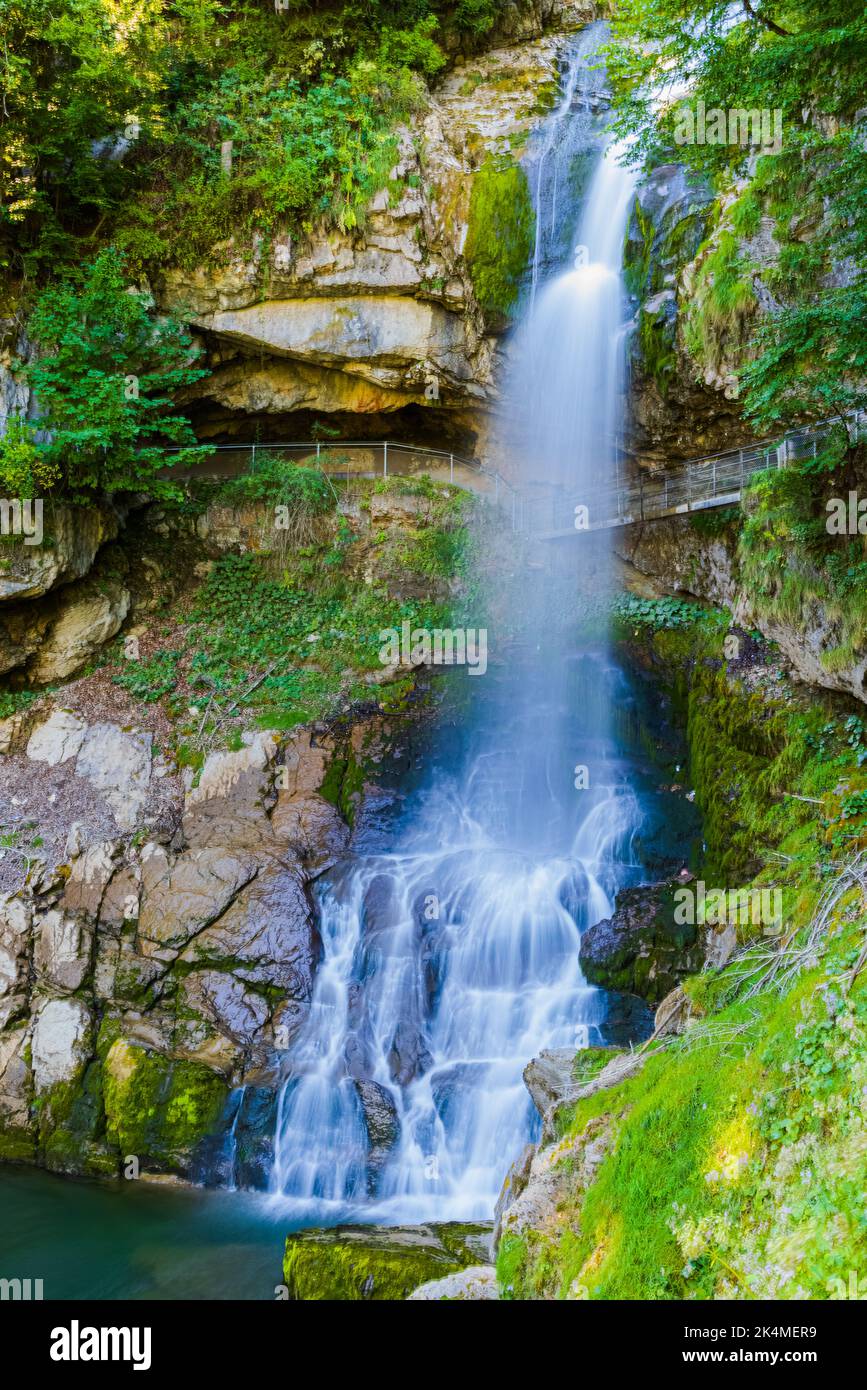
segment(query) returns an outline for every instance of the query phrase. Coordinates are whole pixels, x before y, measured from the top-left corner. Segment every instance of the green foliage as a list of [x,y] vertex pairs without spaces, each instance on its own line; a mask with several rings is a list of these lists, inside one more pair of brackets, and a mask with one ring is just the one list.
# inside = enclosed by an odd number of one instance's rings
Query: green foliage
[[17,415],[12,414],[8,420],[5,434],[0,439],[0,490],[5,498],[17,497],[22,499],[42,496],[54,487],[60,475],[60,466],[36,445],[31,427]]
[[155,703],[174,689],[177,684],[179,651],[159,651],[151,660],[143,661],[127,662],[121,672],[113,677],[113,682],[122,687],[135,697],[147,703]]
[[38,696],[40,692],[28,691],[13,691],[1,690],[0,695],[0,720],[4,720],[24,711]]
[[845,495],[863,472],[863,450],[851,448],[842,426],[832,435],[815,457],[796,461],[784,469],[770,469],[754,476],[743,500],[745,518],[738,544],[739,571],[756,605],[767,615],[776,616],[796,629],[805,630],[814,623],[816,605],[823,607],[825,627],[834,627],[838,656],[829,654],[825,661],[850,664],[867,644],[867,557],[864,538],[832,535],[828,531],[827,497]]
[[[112,236],[137,268],[177,259],[187,264],[210,253],[218,241],[277,229],[299,230],[322,216],[342,227],[358,226],[370,194],[386,184],[396,149],[391,129],[425,98],[424,77],[436,76],[447,60],[437,41],[440,18],[427,0],[374,0],[367,4],[300,5],[292,1],[280,12],[255,1],[183,0],[169,7],[164,0],[10,0],[4,7],[4,41],[0,55],[5,95],[0,130],[0,264],[41,279]],[[486,5],[471,4],[465,22],[475,32],[484,32]],[[232,176],[222,173],[220,145],[233,141]]]
[[[208,450],[196,448],[192,426],[172,401],[172,393],[207,374],[193,365],[196,356],[188,332],[173,317],[154,317],[149,296],[127,289],[121,256],[107,248],[84,270],[79,284],[67,281],[49,287],[38,297],[29,326],[41,352],[24,370],[41,408],[39,427],[49,435],[41,439],[23,422],[12,437],[13,448],[31,450],[30,470],[56,477],[58,489],[76,500],[86,500],[95,493],[137,489],[164,496],[179,496],[178,486],[158,476],[168,463],[189,464],[207,456]],[[183,446],[167,460],[164,449],[168,443]]]
[[[685,24],[682,0],[624,0],[614,8],[607,61],[615,92],[615,127],[633,138],[633,157],[659,163],[675,158],[711,178],[728,202],[725,224],[702,265],[689,305],[687,344],[702,366],[717,366],[726,347],[739,368],[746,410],[762,428],[790,422],[793,413],[823,416],[863,406],[867,400],[864,331],[867,225],[858,211],[867,196],[867,163],[863,135],[864,63],[867,56],[867,22],[860,0],[832,0],[818,8],[807,0],[787,0],[786,5],[741,7],[737,14],[716,0],[699,0]],[[682,99],[694,110],[700,98],[708,109],[781,112],[782,150],[750,161],[752,151],[739,143],[676,143],[675,134]],[[764,320],[751,343],[745,337],[752,309],[749,264],[741,242],[757,233],[762,217],[771,218],[778,254],[777,263],[759,272],[782,309]],[[691,76],[687,96],[667,105],[657,100],[671,70]],[[742,192],[732,204],[729,196],[736,183]]]
[[490,313],[504,317],[513,306],[518,294],[519,284],[533,246],[534,214],[525,172],[518,165],[501,163],[490,157],[474,177],[470,201],[468,228],[464,252],[479,302]]
[[671,597],[657,599],[643,598],[630,594],[624,594],[616,602],[613,609],[614,616],[626,627],[647,628],[655,630],[692,628],[697,623],[714,619],[711,611],[697,604]]
[[[227,557],[213,567],[190,616],[190,684],[213,692],[217,709],[256,710],[259,721],[270,727],[286,727],[337,712],[347,700],[369,699],[370,689],[363,681],[363,673],[380,669],[381,629],[399,627],[404,618],[421,627],[445,626],[444,610],[426,603],[398,602],[376,587],[348,585],[339,566],[323,566],[322,548],[310,547],[310,556],[300,556],[281,584],[270,578],[262,563],[249,556]],[[264,678],[247,697],[246,690],[263,674]]]
[[727,348],[739,346],[745,324],[756,309],[755,294],[735,237],[729,233],[722,233],[700,263],[688,305],[684,332],[687,345],[699,363],[716,367],[723,361]]
[[254,470],[226,482],[220,490],[220,498],[230,503],[259,502],[286,506],[313,516],[323,515],[333,510],[337,500],[333,485],[322,468],[297,464],[273,451],[265,451],[258,456]]

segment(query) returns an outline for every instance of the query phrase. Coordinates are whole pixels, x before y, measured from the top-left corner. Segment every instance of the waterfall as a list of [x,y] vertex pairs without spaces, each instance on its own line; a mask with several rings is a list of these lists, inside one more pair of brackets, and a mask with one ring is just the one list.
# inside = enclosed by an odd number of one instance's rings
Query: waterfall
[[[603,646],[576,652],[560,641],[551,620],[544,577],[526,585],[527,649],[474,684],[474,712],[460,742],[443,728],[423,788],[409,798],[391,850],[347,859],[316,885],[323,950],[310,1010],[289,1057],[290,1076],[280,1093],[270,1189],[308,1221],[357,1217],[388,1221],[490,1218],[507,1166],[539,1126],[521,1072],[541,1048],[586,1045],[606,1039],[606,997],[582,978],[578,957],[581,931],[611,911],[617,889],[640,874],[632,845],[642,816],[627,764],[611,734],[609,710],[627,697],[622,676]],[[536,205],[537,233],[523,322],[515,338],[508,379],[514,454],[521,477],[592,494],[613,470],[622,378],[623,306],[619,261],[633,178],[595,135],[588,94],[598,79],[587,61],[599,35],[593,32],[572,50],[561,100],[528,155],[528,174]],[[569,182],[592,146],[596,164],[578,217]]]

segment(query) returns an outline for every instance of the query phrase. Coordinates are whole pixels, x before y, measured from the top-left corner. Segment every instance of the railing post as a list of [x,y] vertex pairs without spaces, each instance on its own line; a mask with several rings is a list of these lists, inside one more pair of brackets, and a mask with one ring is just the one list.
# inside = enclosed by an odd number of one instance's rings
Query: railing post
[[383,476],[387,478],[388,472],[388,445],[387,441],[383,441]]
[[256,450],[256,446],[255,442],[252,447],[251,471],[255,471]]
[[316,443],[316,457],[318,461],[320,457],[320,450],[321,446],[319,440]]
[[454,479],[454,457],[453,452],[450,456],[450,482],[453,483]]

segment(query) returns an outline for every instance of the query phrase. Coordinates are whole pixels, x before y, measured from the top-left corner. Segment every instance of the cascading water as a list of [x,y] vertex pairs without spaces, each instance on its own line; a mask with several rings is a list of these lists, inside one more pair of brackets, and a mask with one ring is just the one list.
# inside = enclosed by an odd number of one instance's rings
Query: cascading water
[[[610,711],[624,695],[621,676],[602,649],[570,654],[555,638],[544,584],[527,582],[525,615],[531,650],[487,674],[474,721],[459,749],[444,734],[423,789],[409,801],[394,849],[345,861],[321,879],[317,891],[323,949],[309,1015],[290,1053],[290,1077],[280,1093],[271,1187],[308,1219],[328,1220],[352,1214],[379,1220],[490,1218],[506,1168],[538,1124],[521,1076],[527,1061],[543,1048],[587,1044],[605,1037],[606,996],[584,982],[578,963],[580,932],[611,911],[616,890],[636,875],[632,845],[642,815],[626,764],[610,735]],[[599,155],[577,226],[570,186],[589,144],[590,36],[573,53],[560,103],[528,158],[538,229],[525,322],[516,337],[508,383],[519,475],[593,494],[612,469],[621,387],[623,299],[618,268],[633,180],[611,150]],[[566,247],[566,269],[550,276],[552,259],[561,264]]]

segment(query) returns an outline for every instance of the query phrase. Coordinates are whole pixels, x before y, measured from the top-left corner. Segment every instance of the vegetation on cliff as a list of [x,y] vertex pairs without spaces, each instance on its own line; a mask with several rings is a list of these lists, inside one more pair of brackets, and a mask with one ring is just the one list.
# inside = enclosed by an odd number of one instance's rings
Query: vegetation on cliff
[[[229,235],[269,234],[279,220],[292,231],[323,217],[342,227],[355,227],[372,192],[386,184],[395,153],[393,128],[424,96],[423,78],[437,74],[455,49],[471,50],[486,39],[498,18],[494,0],[431,3],[427,0],[370,0],[366,4],[246,1],[228,6],[219,0],[106,4],[103,0],[12,0],[4,7],[1,69],[5,94],[0,131],[2,198],[0,262],[13,277],[44,278],[114,239],[136,268],[201,257]],[[225,142],[231,142],[231,179],[226,169]]]
[[690,626],[671,625],[663,603],[656,626],[651,623],[652,601],[644,601],[642,626],[633,612],[621,632],[638,666],[673,684],[688,721],[691,775],[705,819],[708,855],[696,871],[711,882],[770,884],[783,892],[784,924],[780,940],[763,937],[761,927],[738,928],[742,951],[725,969],[695,976],[684,984],[691,1020],[685,1032],[662,1039],[637,1075],[564,1107],[558,1115],[564,1193],[556,1223],[503,1237],[497,1270],[506,1297],[571,1299],[842,1298],[863,1267],[866,1249],[862,1173],[867,1124],[863,1102],[867,1062],[867,979],[862,972],[865,919],[862,889],[853,883],[836,891],[823,931],[809,932],[841,868],[867,847],[866,746],[864,724],[805,698],[780,679],[768,646],[744,641],[747,655],[727,663],[720,623],[696,613]]
[[[756,231],[762,218],[770,219],[778,252],[765,282],[779,304],[765,319],[743,374],[745,408],[761,425],[773,425],[805,412],[822,416],[866,403],[867,360],[862,330],[867,266],[867,230],[860,212],[867,194],[867,162],[863,142],[864,62],[867,55],[867,23],[858,0],[836,0],[818,10],[806,0],[792,0],[781,6],[779,18],[761,8],[744,7],[733,24],[730,9],[707,0],[693,8],[691,24],[685,24],[679,0],[628,0],[615,8],[607,60],[614,84],[618,129],[635,137],[634,154],[654,162],[673,157],[713,180],[720,195],[722,241],[712,241],[714,262],[703,268],[707,288],[693,311],[693,344],[701,363],[713,349],[714,334],[725,333],[750,304],[744,278],[750,255],[741,264],[727,227],[733,224],[745,235]],[[741,136],[678,138],[678,117],[685,102],[695,114],[701,101],[706,111],[779,114],[780,148],[751,148]],[[691,75],[688,92],[661,106],[655,97],[671,68]]]
[[489,159],[473,179],[465,254],[478,299],[483,308],[496,317],[503,318],[513,306],[533,244],[534,216],[526,175],[520,166]]

